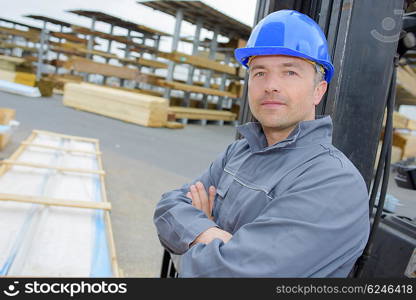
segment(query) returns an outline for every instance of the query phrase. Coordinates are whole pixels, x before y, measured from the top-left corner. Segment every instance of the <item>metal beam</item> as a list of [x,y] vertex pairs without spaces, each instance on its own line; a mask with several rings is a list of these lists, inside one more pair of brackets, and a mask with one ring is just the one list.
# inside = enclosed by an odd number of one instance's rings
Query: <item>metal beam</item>
[[[377,5],[368,1],[343,1],[340,29],[335,46],[334,61],[337,72],[334,83],[330,87],[324,112],[331,115],[334,121],[333,143],[351,160],[360,171],[369,187],[373,177],[373,170],[385,108],[390,78],[392,72],[393,60],[396,53],[399,36],[401,29],[404,0],[383,0],[377,1]],[[391,20],[395,26],[389,30],[383,27],[383,20]],[[344,25],[343,14],[351,15],[344,20],[349,23]]]
[[[87,45],[87,49],[89,50],[93,50],[95,40],[95,36],[92,34],[90,34],[89,37]],[[91,31],[94,32],[95,30],[96,18],[94,15],[91,19]],[[87,81],[89,81],[90,77],[91,74],[84,73],[84,79]],[[93,57],[94,56],[90,53],[88,53],[87,56],[88,59],[92,59]]]
[[[221,76],[220,89],[221,91],[225,91],[226,83],[228,75],[224,73]],[[218,98],[217,106],[216,104],[218,110],[222,110],[223,106],[223,102],[227,98],[222,96]],[[225,65],[227,65],[230,63],[231,57],[231,52],[227,52],[224,61]],[[217,124],[221,126],[225,123],[224,122],[223,120],[219,120]]]
[[[192,55],[196,55],[198,54],[198,50],[200,43],[200,37],[201,31],[203,24],[203,20],[200,16],[197,20],[193,42]],[[193,79],[195,68],[193,65],[189,65],[188,68],[188,73],[187,84],[191,84],[193,83]],[[190,92],[185,92],[184,95],[184,99],[183,106],[188,107],[189,107],[190,103]],[[183,124],[187,124],[188,120],[188,119],[185,118],[181,120]]]
[[37,67],[36,74],[36,79],[39,80],[41,79],[42,71],[43,67],[43,63],[44,55],[45,54],[47,49],[48,31],[46,28],[46,21],[44,21],[43,28],[42,28],[40,41],[38,55]]
[[[173,52],[177,50],[179,44],[180,38],[180,31],[184,13],[183,9],[178,9],[176,13],[176,19],[175,26],[172,43],[171,52]],[[166,76],[167,81],[172,81],[173,79],[173,75],[175,67],[175,62],[171,61],[170,60],[168,69],[167,78]],[[165,88],[164,98],[170,99],[170,92],[171,92],[170,88]]]
[[[220,28],[220,26],[216,25],[214,30],[213,33],[213,37],[211,42],[210,45],[209,59],[213,60],[215,61],[218,44],[218,36]],[[214,71],[212,70],[208,70],[206,74],[204,85],[204,87],[209,88],[210,86],[211,79]],[[208,105],[208,95],[204,94],[202,100],[202,107],[207,109]],[[201,120],[201,125],[205,125],[207,124],[207,120]]]
[[[93,50],[94,42],[95,37],[93,36],[95,35],[91,34],[88,41],[87,48],[89,50]],[[96,18],[94,15],[91,19],[92,23],[91,24],[91,30],[92,32],[95,31]],[[88,53],[87,56],[90,59],[92,56],[92,54]]]

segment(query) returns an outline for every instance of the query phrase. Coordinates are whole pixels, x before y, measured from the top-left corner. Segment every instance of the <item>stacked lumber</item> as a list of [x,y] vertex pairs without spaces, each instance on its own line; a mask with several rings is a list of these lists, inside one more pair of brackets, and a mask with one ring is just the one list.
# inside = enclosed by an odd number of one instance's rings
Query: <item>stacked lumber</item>
[[[411,157],[416,156],[416,121],[411,119],[400,113],[394,110],[393,115],[393,128],[392,157],[392,162],[394,162],[405,159]],[[380,144],[384,136],[384,127],[383,128]],[[384,116],[383,124],[385,127],[386,118]]]
[[[49,45],[53,46],[66,48],[79,50],[87,49],[87,45],[85,43],[81,43],[76,41],[55,42],[50,41],[49,44]],[[94,43],[94,47],[95,46],[100,44]]]
[[[393,114],[393,128],[397,129],[401,129],[416,130],[416,121],[411,119],[400,113],[396,111],[394,111]],[[386,117],[385,115],[383,122],[383,126],[385,125]]]
[[25,62],[26,61],[22,58],[15,57],[3,55],[0,55],[0,69],[7,71],[12,71],[13,73],[16,69],[16,66]]
[[0,80],[4,80],[21,84],[34,87],[36,83],[36,76],[34,73],[26,72],[21,72],[27,70],[31,71],[31,67],[27,65],[26,59],[9,56],[0,55]]
[[142,94],[150,95],[159,97],[163,97],[163,93],[158,91],[143,89],[133,88],[129,88],[117,86],[111,86],[111,88],[121,90],[137,93]]
[[[156,60],[141,58],[123,58],[111,53],[106,52],[98,50],[91,49],[87,49],[85,45],[78,43],[74,43],[68,42],[62,43],[50,42],[53,51],[75,56],[84,57],[88,54],[93,55],[99,56],[103,57],[107,59],[116,59],[122,63],[148,67],[160,69],[160,68],[164,69],[167,68],[167,64]],[[59,67],[67,67],[69,66],[64,64],[55,62],[54,64],[57,65],[59,64]]]
[[[170,97],[170,106],[183,106],[183,98],[175,97]],[[193,108],[199,108],[201,104],[201,100],[194,99],[190,98],[192,99],[189,99],[189,103],[188,107]],[[217,109],[217,105],[214,103],[209,102],[208,104],[207,102],[207,109]]]
[[[393,145],[392,144],[391,153],[391,162],[392,164],[402,160],[403,151],[402,150],[400,147]],[[375,164],[374,165],[375,172],[378,165],[379,160],[382,147],[382,141],[380,141],[378,145],[376,156]]]
[[0,108],[0,150],[3,150],[10,140],[11,137],[10,122],[15,119],[15,113],[16,113],[14,109],[4,108]]
[[36,85],[36,75],[31,73],[21,72],[14,72],[2,70],[0,68],[0,80],[3,80],[21,84],[33,87],[34,86]]
[[402,151],[401,156],[401,160],[406,159],[410,157],[416,157],[416,135],[412,134],[413,133],[401,132],[395,131],[393,134],[393,146],[399,147]]
[[62,39],[73,42],[78,43],[88,44],[88,40],[86,39],[80,38],[75,35],[76,34],[57,32],[51,32],[50,35],[57,38]]
[[210,59],[204,57],[198,56],[194,56],[175,51],[170,53],[163,52],[159,52],[157,55],[164,58],[171,60],[177,63],[188,64],[201,68],[206,69],[213,70],[215,71],[232,75],[237,75],[237,69],[233,67],[225,65]]
[[0,33],[7,34],[5,35],[19,36],[23,37],[29,41],[34,43],[39,42],[40,38],[40,35],[38,30],[33,29],[29,28],[28,30],[20,30],[13,28],[6,27],[0,26]]
[[397,84],[396,101],[398,105],[404,104],[405,105],[416,105],[416,73],[410,66],[406,65],[407,66],[399,66],[397,70]]
[[166,63],[154,60],[153,60],[142,58],[141,57],[136,59],[137,64],[148,67],[155,68],[161,68],[163,69],[167,68],[167,64]]
[[0,41],[0,48],[10,49],[17,48],[21,49],[27,52],[31,52],[36,53],[38,52],[38,48],[25,46],[13,43],[6,42]]
[[240,82],[236,81],[231,81],[227,89],[228,91],[228,92],[232,93],[236,95],[240,98],[243,96],[243,86]]
[[139,75],[139,70],[126,67],[115,66],[108,64],[95,62],[91,60],[79,57],[73,57],[65,63],[65,68],[69,70],[75,70],[73,71],[83,72],[108,76],[113,76],[125,79],[135,80]]
[[33,86],[32,87],[36,85],[36,75],[31,73],[21,72],[16,72],[15,75],[14,82],[17,83],[29,86]]
[[71,27],[74,33],[80,33],[86,35],[91,35],[105,39],[111,41],[115,41],[125,45],[130,46],[130,51],[136,51],[142,53],[143,51],[152,52],[157,52],[157,49],[153,47],[142,44],[139,44],[132,41],[125,36],[119,36],[102,32],[100,31],[94,31],[90,29],[84,27],[73,25]]
[[83,77],[82,76],[66,74],[47,74],[41,79],[45,79],[52,82],[53,84],[53,92],[59,94],[63,94],[65,84],[69,82],[72,82],[79,83],[83,81]]
[[239,96],[238,95],[230,92],[218,90],[216,89],[208,88],[192,85],[190,85],[175,81],[168,81],[160,79],[158,80],[157,81],[157,85],[177,90],[185,91],[195,93],[200,93],[210,95],[223,96],[225,97],[236,98]]
[[168,110],[168,101],[164,98],[132,92],[115,89],[86,83],[77,84],[73,83],[67,83],[64,90],[63,105],[95,113],[121,120],[149,127],[162,127],[166,126]]
[[94,31],[90,29],[84,27],[73,25],[71,27],[74,33],[78,33],[86,35],[93,35],[93,36],[108,40],[115,41],[124,44],[133,45],[137,44],[128,39],[127,37],[123,36],[118,36],[111,34],[106,33],[99,31]]
[[227,111],[223,111],[211,109],[204,109],[196,108],[180,107],[173,106],[169,107],[169,113],[174,114],[176,119],[204,120],[212,120],[235,121],[237,116],[237,115],[231,112]]

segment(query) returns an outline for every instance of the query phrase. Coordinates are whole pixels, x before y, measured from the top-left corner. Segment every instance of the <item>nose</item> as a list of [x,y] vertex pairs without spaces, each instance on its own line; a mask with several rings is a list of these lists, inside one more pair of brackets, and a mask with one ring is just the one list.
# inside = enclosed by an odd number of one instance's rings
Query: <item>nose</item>
[[279,80],[275,77],[270,76],[265,83],[265,87],[264,85],[265,91],[267,93],[280,93],[281,91],[280,84]]

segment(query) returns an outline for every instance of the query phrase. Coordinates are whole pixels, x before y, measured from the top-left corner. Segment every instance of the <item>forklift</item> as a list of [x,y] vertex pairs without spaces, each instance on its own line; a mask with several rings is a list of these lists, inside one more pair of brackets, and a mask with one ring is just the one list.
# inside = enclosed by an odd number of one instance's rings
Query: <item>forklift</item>
[[[407,63],[406,54],[410,49],[416,49],[416,0],[379,0],[375,1],[359,0],[257,0],[256,14],[253,26],[270,13],[283,9],[293,9],[309,16],[319,24],[326,35],[331,56],[336,72],[323,99],[316,109],[316,115],[331,115],[334,127],[333,134],[333,144],[349,158],[361,173],[370,192],[369,205],[371,232],[363,253],[348,276],[354,278],[416,278],[416,220],[390,213],[383,209],[386,197],[390,168],[393,133],[393,112],[397,107],[395,103],[397,69],[399,65]],[[397,176],[408,183],[399,186],[416,190],[416,169],[412,160],[397,166]],[[256,121],[250,112],[247,97],[247,74],[240,106],[239,124]],[[178,276],[168,252],[164,251],[160,278],[173,278]],[[375,164],[380,136],[383,140],[377,166]],[[375,199],[379,195],[377,205]],[[236,139],[242,138],[237,134]]]

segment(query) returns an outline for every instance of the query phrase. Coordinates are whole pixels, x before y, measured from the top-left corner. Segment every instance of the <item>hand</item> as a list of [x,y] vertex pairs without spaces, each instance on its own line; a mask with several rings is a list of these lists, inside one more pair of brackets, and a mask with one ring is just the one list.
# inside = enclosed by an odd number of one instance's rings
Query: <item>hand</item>
[[196,208],[203,211],[209,219],[213,219],[212,213],[216,192],[215,186],[210,186],[208,191],[209,195],[208,195],[202,182],[198,181],[195,185],[190,185],[190,191],[185,195],[192,200],[192,205]]
[[226,231],[220,229],[216,227],[210,227],[205,231],[200,234],[190,245],[191,248],[194,244],[201,243],[208,244],[211,242],[216,238],[222,239],[221,240],[225,243],[226,243],[232,238],[232,234]]

